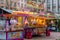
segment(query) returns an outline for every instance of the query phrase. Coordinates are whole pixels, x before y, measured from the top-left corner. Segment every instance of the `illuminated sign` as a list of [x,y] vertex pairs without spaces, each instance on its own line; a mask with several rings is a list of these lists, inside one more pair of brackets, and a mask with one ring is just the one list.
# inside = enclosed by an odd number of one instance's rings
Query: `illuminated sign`
[[41,18],[37,17],[36,18],[32,18],[28,19],[31,20],[33,22],[34,20],[37,24],[44,25],[45,25],[45,18]]
[[38,4],[31,1],[27,1],[27,6],[39,9],[43,9],[43,4]]
[[13,13],[13,15],[22,14],[33,14],[33,12],[21,11],[13,11],[12,15]]

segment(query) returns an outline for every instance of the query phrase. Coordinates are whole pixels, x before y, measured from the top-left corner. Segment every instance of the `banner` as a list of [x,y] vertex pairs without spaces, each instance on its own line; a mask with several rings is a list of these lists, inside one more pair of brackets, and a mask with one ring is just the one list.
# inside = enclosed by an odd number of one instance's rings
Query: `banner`
[[12,15],[13,14],[14,15],[25,14],[33,15],[33,12],[21,11],[13,11]]
[[38,4],[35,2],[31,1],[27,1],[27,6],[30,7],[39,9],[43,9],[43,4]]

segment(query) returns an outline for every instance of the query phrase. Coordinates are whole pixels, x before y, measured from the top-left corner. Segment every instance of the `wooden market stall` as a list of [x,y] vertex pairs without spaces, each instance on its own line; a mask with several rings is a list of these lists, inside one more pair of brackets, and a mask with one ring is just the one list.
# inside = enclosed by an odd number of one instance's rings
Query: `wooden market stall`
[[[13,17],[12,13],[13,11],[7,9],[1,8],[0,11],[1,9],[0,14],[0,39],[3,40],[24,40],[24,36],[23,33],[24,35],[22,27],[21,29],[16,28],[20,26],[21,25],[16,24],[15,26],[15,30],[12,30],[11,26],[7,23],[9,23],[8,20],[9,20]],[[3,38],[3,36],[4,36],[4,37]]]
[[[47,29],[46,24],[46,18],[43,16],[38,16],[36,15],[35,17],[33,12],[20,11],[14,11],[12,14],[17,17],[18,17],[19,20],[21,20],[20,18],[22,18],[23,22],[22,20],[22,24],[24,26],[22,26],[25,30],[25,34],[26,38],[32,38],[32,35],[36,34],[34,35],[39,35],[43,33],[45,33],[47,35],[51,34],[47,32],[46,31],[46,27]],[[21,21],[17,21],[19,22]]]

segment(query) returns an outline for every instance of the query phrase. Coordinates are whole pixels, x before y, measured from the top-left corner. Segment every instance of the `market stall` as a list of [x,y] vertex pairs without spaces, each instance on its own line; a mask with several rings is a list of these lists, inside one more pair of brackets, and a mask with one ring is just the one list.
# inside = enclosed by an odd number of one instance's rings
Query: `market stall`
[[50,30],[51,31],[57,31],[57,20],[55,16],[55,14],[50,12],[51,13],[47,13],[46,16],[46,20],[48,27]]
[[[27,18],[29,22],[28,28],[32,29],[32,33],[34,34],[31,35],[39,35],[44,33],[45,35],[46,31],[46,27],[47,28],[46,24],[46,20],[45,17],[35,16],[36,17],[32,16],[31,18],[31,16]],[[48,32],[47,31],[47,33],[48,33]]]
[[[22,32],[24,32],[22,27],[23,26],[18,23],[15,22],[17,21],[13,22],[12,23],[14,24],[9,25],[9,23],[7,19],[8,17],[6,19],[6,16],[4,16],[0,18],[0,39],[3,40],[24,40],[24,33]],[[10,21],[14,21],[15,20],[10,20]],[[3,36],[4,36],[4,37],[3,38]],[[10,23],[11,23],[11,22],[10,22]]]
[[[23,23],[21,21],[19,21],[19,19],[15,19],[17,17],[13,16],[12,14],[6,11],[5,9],[2,11],[3,13],[2,14],[0,14],[0,40],[24,40],[24,29],[22,28],[22,25],[20,23]],[[4,10],[6,11],[6,12],[4,13]],[[8,23],[10,22],[11,24]],[[19,22],[17,22],[18,20]],[[11,22],[12,21],[12,22]],[[20,23],[19,22],[20,22]],[[4,37],[3,37],[4,36]]]
[[45,33],[45,34],[50,36],[50,32],[46,31],[47,26],[46,25],[46,18],[41,16],[42,17],[38,16],[34,16],[34,13],[32,12],[20,11],[15,11],[11,14],[14,15],[15,16],[15,18],[16,16],[19,21],[18,22],[22,21],[21,22],[23,23],[20,23],[24,26],[22,26],[24,29],[24,33],[27,39],[28,38],[32,38],[33,35],[36,34],[34,35],[39,35],[43,33]]
[[[24,29],[28,28],[27,26],[26,28],[25,21],[27,20],[25,20],[28,16],[32,16],[33,12],[29,12],[23,11],[13,11],[12,16],[13,14],[16,18],[17,16],[18,22],[19,23],[21,24]],[[20,23],[21,21],[23,23]],[[27,29],[26,31],[28,31]],[[28,33],[30,33],[29,31]],[[29,14],[28,15],[28,13],[29,13]],[[29,30],[30,30],[30,29],[29,28]],[[24,32],[24,34],[25,34],[25,33]]]
[[[0,40],[6,40],[6,31],[5,33],[6,29],[6,19],[5,14],[10,14],[10,13],[6,11],[1,8],[0,9]],[[4,37],[3,38],[3,36],[4,36]]]

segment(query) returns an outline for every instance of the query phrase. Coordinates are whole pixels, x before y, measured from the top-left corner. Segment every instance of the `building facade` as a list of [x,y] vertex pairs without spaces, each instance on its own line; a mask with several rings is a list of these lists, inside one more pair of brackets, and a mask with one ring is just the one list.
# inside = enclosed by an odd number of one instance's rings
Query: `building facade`
[[5,8],[6,6],[6,0],[0,0],[0,7]]
[[44,5],[45,9],[48,9],[45,11],[50,11],[54,13],[60,13],[60,0],[45,0],[45,7]]
[[50,11],[54,13],[60,13],[60,0],[14,0],[16,1],[12,0],[0,0],[0,7],[10,9],[14,10],[12,9],[16,10],[20,10],[25,7],[27,7],[26,3],[27,5],[27,1],[32,1],[38,4],[43,3],[42,5],[44,5],[44,10],[46,11]]
[[0,7],[3,8],[15,10],[21,10],[21,8],[26,7],[26,0],[14,0],[16,1],[12,0],[0,0]]

